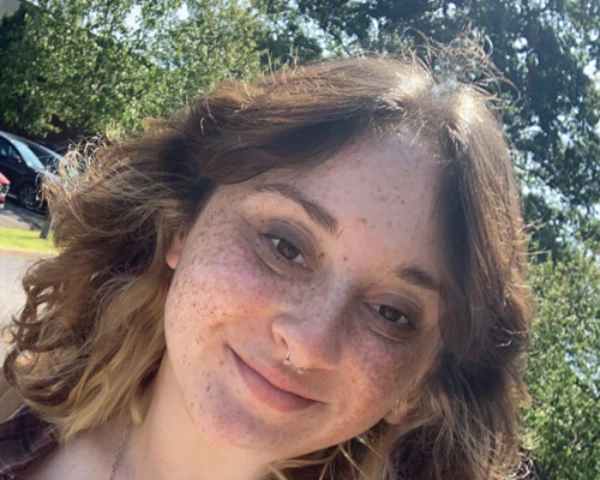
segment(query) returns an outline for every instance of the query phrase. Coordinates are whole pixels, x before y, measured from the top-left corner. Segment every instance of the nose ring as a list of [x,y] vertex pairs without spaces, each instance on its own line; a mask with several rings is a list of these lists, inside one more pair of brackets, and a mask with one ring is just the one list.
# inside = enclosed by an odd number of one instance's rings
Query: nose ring
[[[287,366],[291,366],[292,364],[291,357],[291,353],[288,351],[283,361],[283,364]],[[296,372],[296,373],[300,375],[304,373],[305,369],[302,367],[297,367]]]

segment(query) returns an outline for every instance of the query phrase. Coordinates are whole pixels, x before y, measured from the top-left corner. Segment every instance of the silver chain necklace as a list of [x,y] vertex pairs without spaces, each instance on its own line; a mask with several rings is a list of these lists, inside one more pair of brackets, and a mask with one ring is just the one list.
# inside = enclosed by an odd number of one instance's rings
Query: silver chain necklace
[[116,452],[108,477],[108,480],[114,480],[116,470],[118,466],[125,444],[130,432],[130,425],[128,425],[124,431],[119,445]]

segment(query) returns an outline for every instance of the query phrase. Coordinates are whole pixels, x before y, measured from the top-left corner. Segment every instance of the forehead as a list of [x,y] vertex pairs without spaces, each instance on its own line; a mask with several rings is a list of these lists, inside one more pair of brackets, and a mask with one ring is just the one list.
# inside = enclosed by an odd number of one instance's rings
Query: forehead
[[356,201],[352,202],[353,206],[369,206],[413,203],[416,195],[421,196],[421,203],[434,199],[440,170],[438,157],[429,153],[424,144],[416,139],[407,140],[403,137],[389,137],[383,138],[368,138],[348,148],[323,164],[295,178],[299,185],[304,186],[307,191],[321,189],[319,196],[324,200],[354,189],[352,193]]
[[[390,182],[399,187],[402,179],[409,182],[417,182],[428,181],[432,184],[437,183],[443,162],[440,156],[421,137],[404,134],[389,134],[384,137],[379,137],[373,134],[352,143],[322,164],[305,168],[275,168],[255,178],[254,183],[269,183],[275,180],[285,180],[296,184],[309,186],[317,180],[317,184],[326,184],[337,188],[341,176],[346,180],[362,180],[379,188]],[[375,185],[378,180],[382,185]],[[381,179],[383,174],[387,179]]]

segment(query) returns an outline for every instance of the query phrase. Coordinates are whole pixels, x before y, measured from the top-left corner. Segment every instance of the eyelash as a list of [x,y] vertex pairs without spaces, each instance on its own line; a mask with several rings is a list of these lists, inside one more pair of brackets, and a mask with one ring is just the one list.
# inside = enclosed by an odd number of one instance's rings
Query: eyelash
[[[300,268],[306,271],[310,268],[306,262],[305,257],[300,248],[296,247],[294,243],[280,236],[268,234],[262,234],[267,244],[269,249],[278,262],[282,262],[293,268]],[[387,326],[398,329],[415,328],[413,321],[411,319],[412,316],[400,309],[389,305],[381,304],[367,304],[366,304],[372,314],[376,315],[378,320],[383,322]],[[304,263],[297,263],[285,257],[277,248],[282,241],[290,245],[304,259]],[[398,311],[406,321],[401,323],[397,323],[389,320],[383,315],[376,311],[377,307],[381,308],[382,307]]]

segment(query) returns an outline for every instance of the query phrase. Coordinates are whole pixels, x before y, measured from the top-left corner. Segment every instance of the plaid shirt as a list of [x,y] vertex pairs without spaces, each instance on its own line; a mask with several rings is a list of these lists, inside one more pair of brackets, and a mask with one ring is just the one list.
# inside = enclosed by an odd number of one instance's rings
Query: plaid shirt
[[7,420],[0,424],[0,480],[11,480],[16,479],[33,463],[40,460],[58,445],[56,432],[53,426],[39,417],[28,407],[23,405]]

